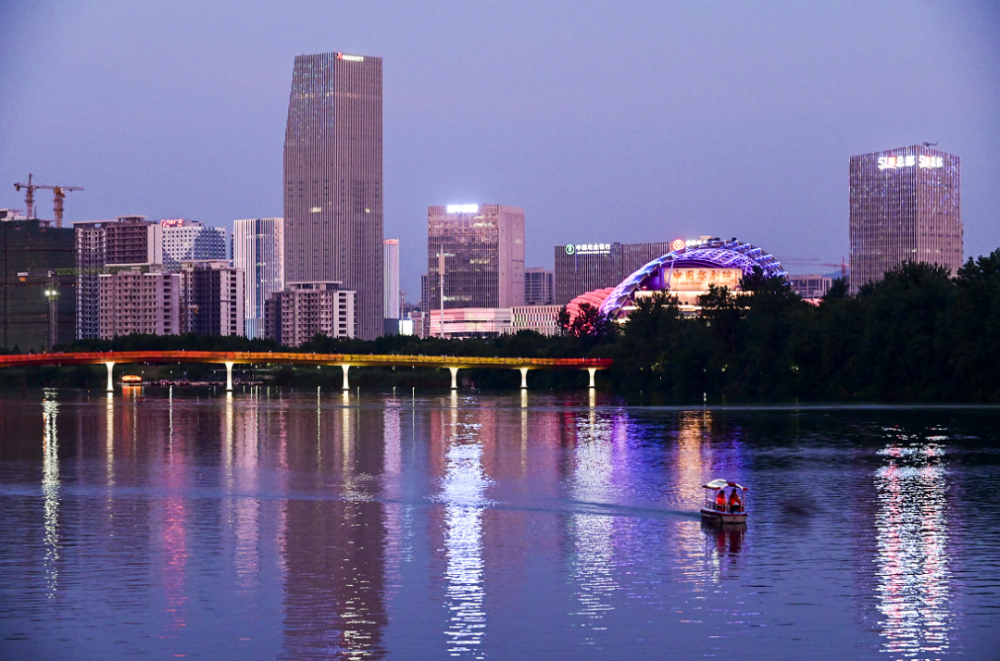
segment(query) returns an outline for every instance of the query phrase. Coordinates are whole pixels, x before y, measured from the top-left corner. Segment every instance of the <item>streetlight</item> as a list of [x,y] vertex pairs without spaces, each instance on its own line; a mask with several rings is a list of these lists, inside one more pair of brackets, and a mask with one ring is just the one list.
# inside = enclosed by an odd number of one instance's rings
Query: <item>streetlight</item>
[[54,273],[49,272],[49,286],[44,293],[48,301],[48,334],[47,351],[51,352],[58,339],[57,330],[57,307],[59,292],[54,281]]

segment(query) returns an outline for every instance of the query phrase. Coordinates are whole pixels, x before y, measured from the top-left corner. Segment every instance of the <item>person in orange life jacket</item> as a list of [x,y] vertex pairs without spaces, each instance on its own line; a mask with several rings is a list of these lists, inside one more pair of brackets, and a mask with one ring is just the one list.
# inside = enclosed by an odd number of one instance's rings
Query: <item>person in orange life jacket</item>
[[717,494],[715,501],[716,510],[721,511],[726,511],[726,506],[727,502],[724,490],[720,489]]
[[742,501],[738,493],[738,489],[734,488],[730,496],[728,503],[730,512],[740,512],[742,509]]

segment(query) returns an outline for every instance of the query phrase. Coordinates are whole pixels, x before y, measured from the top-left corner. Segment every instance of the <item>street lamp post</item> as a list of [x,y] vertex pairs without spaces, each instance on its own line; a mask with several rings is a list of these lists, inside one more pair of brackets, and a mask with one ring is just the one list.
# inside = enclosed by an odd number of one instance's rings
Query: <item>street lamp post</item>
[[57,331],[58,325],[57,309],[59,292],[53,277],[50,272],[49,286],[44,292],[48,302],[48,332],[47,351],[51,352],[58,339]]

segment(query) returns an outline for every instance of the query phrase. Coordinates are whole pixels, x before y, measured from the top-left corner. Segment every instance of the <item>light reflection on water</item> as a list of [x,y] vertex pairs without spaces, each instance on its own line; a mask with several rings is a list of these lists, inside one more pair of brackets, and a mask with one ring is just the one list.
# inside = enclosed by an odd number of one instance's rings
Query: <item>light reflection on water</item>
[[[260,388],[235,396],[131,390],[113,398],[50,389],[22,399],[0,392],[0,507],[5,514],[0,570],[0,658],[104,659],[130,656],[232,658],[653,658],[715,655],[786,659],[982,657],[990,648],[978,641],[995,626],[1000,595],[980,551],[1000,547],[1000,514],[977,511],[977,526],[961,525],[962,489],[974,494],[1000,463],[994,445],[999,413],[957,422],[952,414],[863,411],[832,416],[786,411],[693,411],[632,408],[602,394],[450,395],[420,399],[350,393],[284,392]],[[701,483],[719,476],[746,481],[753,490],[753,518],[746,528],[714,528],[700,523]],[[787,509],[817,483],[850,484],[834,509]],[[938,416],[952,425],[943,435]]]
[[876,518],[878,553],[876,560],[879,566],[877,588],[886,652],[905,657],[930,654],[939,655],[948,651],[951,625],[949,560],[947,550],[947,473],[944,463],[945,449],[936,442],[904,438],[891,443],[878,453],[886,463],[875,472],[879,508]]

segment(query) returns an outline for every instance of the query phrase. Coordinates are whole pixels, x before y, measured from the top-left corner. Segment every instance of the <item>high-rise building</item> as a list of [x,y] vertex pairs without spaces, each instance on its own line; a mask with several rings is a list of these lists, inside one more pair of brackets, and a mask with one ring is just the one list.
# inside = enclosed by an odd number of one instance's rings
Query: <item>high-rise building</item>
[[247,338],[258,339],[266,337],[265,316],[266,302],[273,293],[281,291],[284,286],[284,222],[280,217],[234,220],[232,237],[233,249],[233,266],[244,271],[244,296],[245,334]]
[[99,310],[100,289],[98,276],[107,265],[154,264],[162,263],[163,248],[161,224],[148,222],[145,216],[121,216],[114,220],[82,221],[74,223],[77,276],[76,281],[76,339],[95,339],[100,337]]
[[357,293],[357,337],[371,340],[383,333],[383,287],[382,58],[332,53],[295,57],[285,141],[283,191],[285,227],[285,282],[337,281]]
[[670,242],[651,242],[635,244],[607,243],[568,244],[555,247],[555,305],[566,305],[577,296],[593,290],[616,286],[625,278],[643,266],[672,250]]
[[815,299],[824,297],[830,289],[833,281],[833,277],[816,274],[801,274],[799,275],[789,275],[787,278],[793,291],[804,299]]
[[525,215],[522,208],[495,204],[465,204],[461,205],[434,206],[428,207],[428,311],[437,311],[440,306],[439,264],[443,255],[444,275],[444,308],[508,308],[524,304]]
[[850,158],[850,289],[855,294],[864,284],[881,280],[886,272],[908,261],[932,263],[947,267],[953,274],[961,267],[963,255],[963,232],[960,197],[960,158],[931,148],[926,144],[855,156]]
[[111,272],[99,274],[99,339],[106,339],[133,334],[169,335],[182,333],[182,312],[184,293],[182,274],[138,265]]
[[399,239],[384,239],[384,301],[383,306],[385,318],[385,325],[384,334],[399,334],[399,321],[401,317],[399,275]]
[[554,298],[554,271],[541,268],[527,268],[525,271],[525,305],[531,306],[536,305],[552,305]]
[[181,263],[183,282],[182,332],[198,335],[223,336],[241,336],[245,333],[244,314],[244,270],[231,266],[227,260],[195,261]]
[[52,344],[71,342],[73,338],[75,298],[73,276],[63,274],[74,266],[74,235],[72,229],[52,227],[49,222],[35,219],[5,220],[0,222],[0,340],[4,349],[18,348],[22,351],[43,351],[50,348]]
[[160,221],[163,238],[163,264],[176,268],[181,261],[227,260],[226,229],[219,227],[206,227],[202,222],[185,219],[165,219]]
[[300,346],[318,334],[336,338],[356,338],[356,292],[342,289],[337,282],[303,282],[299,283],[289,283],[285,290],[272,295],[265,308],[267,336],[286,346]]

